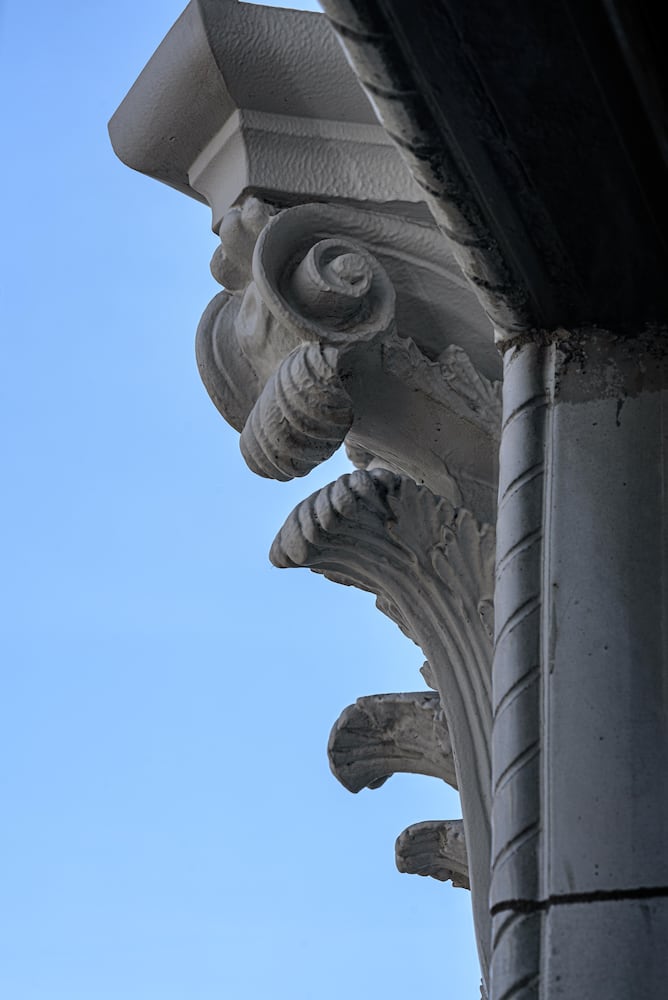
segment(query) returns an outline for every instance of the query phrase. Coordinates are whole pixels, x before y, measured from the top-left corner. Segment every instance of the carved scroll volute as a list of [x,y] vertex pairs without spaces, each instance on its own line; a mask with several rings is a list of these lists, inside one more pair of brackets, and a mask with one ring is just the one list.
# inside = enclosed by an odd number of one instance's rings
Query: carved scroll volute
[[[289,518],[272,548],[271,559],[277,566],[306,566],[335,580],[376,592],[378,606],[420,645],[429,660],[446,716],[462,803],[475,922],[483,975],[487,975],[490,939],[489,890],[491,785],[490,762],[494,532],[487,522],[495,515],[499,388],[478,374],[463,350],[453,344],[434,359],[395,326],[395,290],[372,249],[383,252],[379,217],[344,206],[304,205],[277,212],[250,198],[223,227],[224,250],[214,258],[213,272],[229,286],[206,310],[197,334],[198,363],[210,396],[228,421],[241,431],[240,448],[249,467],[262,476],[280,480],[302,476],[331,455],[348,436],[358,458],[372,470],[348,475],[302,503]],[[384,248],[383,260],[401,289],[404,321],[423,280],[416,255],[411,256],[411,281],[400,283],[406,260]],[[433,490],[416,485],[416,479],[427,481]]]
[[215,254],[211,269],[219,280],[239,286],[217,297],[203,316],[197,335],[198,365],[209,394],[225,418],[241,432],[240,448],[249,467],[260,476],[282,480],[305,475],[340,447],[353,422],[353,407],[346,389],[354,350],[388,334],[394,323],[395,292],[383,268],[367,250],[354,241],[333,235],[336,219],[329,217],[327,206],[304,205],[275,214],[252,198],[232,216],[221,235],[225,249]]

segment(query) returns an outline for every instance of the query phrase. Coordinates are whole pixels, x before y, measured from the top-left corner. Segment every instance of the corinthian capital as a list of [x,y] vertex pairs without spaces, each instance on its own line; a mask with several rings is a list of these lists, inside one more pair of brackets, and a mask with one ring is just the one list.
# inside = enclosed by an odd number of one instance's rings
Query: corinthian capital
[[364,788],[378,788],[394,774],[400,772],[422,774],[440,778],[456,789],[457,782],[452,744],[439,694],[434,690],[399,694],[386,694],[362,697],[343,711],[332,728],[328,745],[328,754],[331,770],[344,787],[355,794]]
[[[349,790],[380,786],[396,770],[428,774],[459,788],[464,821],[435,821],[408,827],[396,846],[399,868],[470,885],[483,973],[487,975],[490,935],[489,911],[492,580],[500,423],[499,359],[492,343],[491,326],[412,177],[356,81],[323,17],[240,4],[200,0],[190,5],[110,123],[115,148],[129,164],[210,205],[214,232],[221,238],[210,269],[223,289],[209,304],[199,324],[196,343],[198,366],[209,395],[225,419],[239,431],[243,459],[258,475],[281,481],[305,475],[343,444],[359,470],[304,501],[290,517],[271,550],[275,565],[308,567],[337,581],[375,592],[379,607],[421,646],[430,663],[428,682],[436,691],[362,699],[343,713],[332,733],[329,747],[332,770]],[[178,80],[158,109],[153,96],[176,68]]]

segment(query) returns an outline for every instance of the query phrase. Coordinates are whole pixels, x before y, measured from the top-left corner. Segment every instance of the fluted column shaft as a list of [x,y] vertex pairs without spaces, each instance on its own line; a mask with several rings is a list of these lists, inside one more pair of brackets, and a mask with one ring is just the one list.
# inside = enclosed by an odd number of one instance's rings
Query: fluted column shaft
[[492,943],[491,1000],[663,998],[668,978],[668,865],[665,836],[668,821],[668,710],[666,501],[668,413],[668,362],[665,356],[665,332],[656,331],[631,340],[594,330],[548,336],[506,349],[497,541],[496,644],[493,674]]

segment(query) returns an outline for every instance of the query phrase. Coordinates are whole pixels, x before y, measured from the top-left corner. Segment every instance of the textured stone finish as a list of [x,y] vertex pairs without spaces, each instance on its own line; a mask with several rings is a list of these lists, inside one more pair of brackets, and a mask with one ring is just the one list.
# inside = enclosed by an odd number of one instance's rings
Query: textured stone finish
[[402,832],[397,840],[395,848],[396,863],[399,871],[433,878],[439,881],[451,881],[453,886],[469,889],[470,884],[463,824],[461,820],[444,820],[440,821],[428,821],[412,825]]
[[[125,101],[110,125],[115,148],[128,163],[209,202],[220,241],[210,268],[224,289],[207,307],[197,330],[197,364],[213,403],[241,435],[240,447],[248,466],[261,476],[282,480],[304,475],[343,443],[360,470],[309,501],[289,520],[271,551],[277,565],[303,565],[378,593],[379,604],[423,649],[430,660],[430,681],[439,691],[388,702],[381,699],[345,712],[330,741],[333,769],[350,788],[377,784],[395,769],[432,774],[459,787],[468,849],[467,863],[483,973],[487,970],[490,934],[488,906],[491,793],[490,755],[494,537],[501,405],[498,357],[493,347],[491,327],[411,177],[350,70],[323,18],[243,5],[225,7],[225,32],[214,4],[190,5]],[[195,61],[207,99],[193,102],[175,83],[173,106],[155,113],[154,100],[179,53],[182,75],[189,57]],[[277,49],[310,51],[299,83],[268,72]],[[240,60],[251,36],[258,65],[246,79]],[[314,59],[323,65],[322,87],[309,84]],[[176,138],[170,158],[163,139],[167,128]],[[333,115],[330,95],[337,86],[342,96]],[[182,51],[185,32],[193,46],[190,57]],[[406,724],[422,721],[413,739]],[[386,554],[380,564],[371,542]]]
[[494,519],[500,406],[500,385],[482,376],[456,341],[440,350],[425,320],[438,312],[457,338],[479,338],[476,313],[464,320],[454,312],[449,290],[457,282],[435,228],[370,211],[339,206],[304,205],[278,212],[269,205],[251,197],[229,212],[221,228],[221,246],[213,256],[212,271],[228,289],[213,300],[202,318],[197,337],[198,366],[210,396],[225,418],[242,433],[241,448],[248,465],[261,475],[282,480],[305,474],[346,440],[350,448],[414,478],[486,520]]
[[331,731],[328,746],[328,756],[333,774],[350,792],[358,792],[364,788],[378,788],[395,773],[417,773],[441,778],[456,789],[457,783],[452,745],[438,692],[431,691],[400,694],[387,694],[363,697],[344,710]]
[[222,218],[243,190],[272,191],[291,201],[324,197],[397,202],[416,207],[424,198],[375,115],[324,18],[310,13],[216,0],[192,0],[164,40],[109,123],[114,150],[126,164],[211,205],[214,230],[218,231]]

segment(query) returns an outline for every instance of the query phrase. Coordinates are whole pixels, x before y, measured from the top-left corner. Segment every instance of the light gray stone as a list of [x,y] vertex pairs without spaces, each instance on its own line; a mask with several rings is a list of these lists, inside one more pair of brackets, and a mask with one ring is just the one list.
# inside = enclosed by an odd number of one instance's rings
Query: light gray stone
[[328,757],[333,774],[350,792],[358,792],[364,788],[378,788],[395,773],[417,773],[440,778],[456,788],[456,774],[452,746],[438,692],[431,691],[400,694],[387,694],[363,697],[344,710],[332,728],[328,745]]
[[278,567],[307,567],[335,581],[375,592],[378,606],[428,655],[432,675],[438,687],[455,756],[457,783],[461,797],[474,911],[482,966],[486,972],[490,936],[488,900],[489,880],[491,787],[490,745],[492,721],[491,703],[492,607],[494,536],[492,529],[410,479],[381,469],[344,476],[303,502],[288,519],[272,546],[270,557]]
[[[454,157],[443,171],[421,149],[424,122],[409,110],[414,94],[396,88],[386,50],[357,9],[339,26],[351,60],[366,72],[366,98],[323,17],[202,0],[190,4],[116,113],[110,126],[114,148],[127,163],[209,204],[219,241],[211,271],[224,289],[206,308],[197,333],[198,368],[214,404],[239,433],[246,464],[261,476],[284,480],[306,474],[343,444],[360,470],[305,499],[281,529],[270,554],[278,566],[302,566],[377,594],[377,603],[429,656],[427,681],[437,692],[361,699],[342,714],[330,738],[331,767],[347,788],[377,787],[395,770],[431,774],[459,787],[464,820],[415,823],[398,838],[399,868],[470,884],[482,972],[493,1000],[616,1000],[665,994],[668,864],[663,838],[668,821],[666,462],[668,369],[665,328],[640,329],[621,337],[599,329],[537,330],[507,273],[508,260],[477,210]],[[503,422],[498,358],[485,310],[494,320],[504,357]],[[403,160],[379,121],[383,121],[405,147]]]
[[226,212],[244,190],[279,192],[291,201],[326,197],[419,205],[424,198],[375,115],[323,16],[317,14],[215,0],[193,0],[163,41],[110,121],[110,133],[115,152],[126,164],[211,205],[214,231],[218,229]]
[[[270,478],[287,479],[307,473],[346,440],[349,446],[377,459],[384,466],[407,474],[488,521],[495,511],[501,387],[480,373],[456,340],[439,350],[427,321],[439,313],[454,338],[465,336],[465,328],[453,309],[448,280],[458,281],[444,258],[442,237],[433,228],[366,209],[311,204],[280,211],[251,197],[229,212],[221,229],[222,249],[215,252],[212,270],[229,289],[215,298],[204,314],[197,335],[198,365],[209,394],[226,419],[242,433],[242,453],[253,470]],[[475,311],[467,323],[480,334]]]
[[[214,404],[241,435],[241,450],[248,465],[258,474],[281,480],[304,475],[344,443],[373,473],[356,481],[377,494],[372,511],[352,510],[351,537],[361,535],[354,559],[345,536],[322,537],[321,564],[350,560],[352,582],[377,590],[380,605],[427,651],[448,722],[441,736],[454,744],[458,770],[432,747],[420,746],[421,765],[459,784],[468,839],[474,904],[483,969],[487,967],[490,792],[489,762],[493,536],[500,413],[499,361],[492,345],[491,327],[399,155],[381,127],[322,18],[292,12],[206,3],[188,7],[110,123],[114,146],[127,163],[208,202],[221,243],[212,260],[212,274],[225,287],[204,312],[197,334],[198,367]],[[368,552],[369,572],[359,573],[368,516],[389,557],[406,566],[388,591]],[[288,523],[272,552],[275,562],[308,565],[299,555],[307,542]],[[278,51],[308,53],[299,80],[272,72]],[[199,89],[195,99],[184,82],[190,59]],[[347,477],[335,487],[356,508]],[[430,611],[424,615],[417,596],[425,583]],[[155,108],[156,94],[169,92],[171,106]],[[252,37],[255,64],[249,69],[248,51]],[[330,94],[342,93],[333,115]],[[430,487],[415,493],[414,479]]]
[[[491,900],[494,922],[491,996],[632,996],[629,959],[615,958],[596,922],[594,900],[608,898],[600,913],[616,923],[616,934],[625,944],[636,939],[645,909],[620,900],[667,890],[668,872],[663,833],[668,818],[665,599],[668,565],[664,533],[668,366],[662,331],[650,330],[631,340],[596,329],[562,332],[510,348],[506,354],[504,421],[500,460],[496,611],[493,838]],[[560,945],[550,951],[550,975],[543,978],[552,920],[559,926]],[[592,939],[585,958],[574,946],[581,923]],[[653,973],[642,979],[642,995],[657,996]],[[579,913],[566,905],[579,900],[590,905]]]
[[440,881],[451,881],[454,887],[470,889],[469,873],[463,824],[461,820],[442,820],[417,823],[405,829],[396,841],[395,852],[397,868],[400,872],[430,877]]
[[619,898],[552,906],[547,915],[545,967],[542,975],[544,995],[556,998],[631,998],[650,997],[657,1000],[665,996],[668,979],[668,898],[628,899]]

